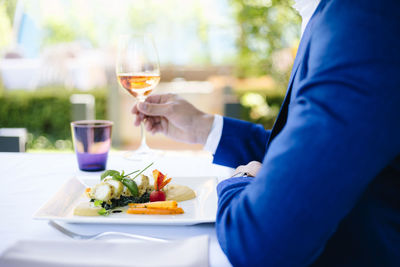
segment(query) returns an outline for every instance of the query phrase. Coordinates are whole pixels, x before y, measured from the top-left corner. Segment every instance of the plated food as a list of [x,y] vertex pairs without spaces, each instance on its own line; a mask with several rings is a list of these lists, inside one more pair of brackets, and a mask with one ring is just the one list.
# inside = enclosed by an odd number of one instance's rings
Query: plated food
[[[124,171],[108,170],[101,175],[99,183],[91,187],[86,188],[85,193],[87,197],[86,201],[78,204],[74,209],[74,215],[79,216],[95,216],[102,215],[106,216],[115,213],[125,212],[129,214],[163,215],[180,214],[184,213],[183,209],[178,206],[178,202],[192,199],[196,197],[196,193],[188,186],[175,184],[171,182],[173,179],[166,176],[156,169],[152,171],[154,183],[150,184],[150,178],[143,173],[153,164],[150,164],[142,170],[138,170],[127,174]],[[141,179],[139,186],[135,180],[140,178]]]

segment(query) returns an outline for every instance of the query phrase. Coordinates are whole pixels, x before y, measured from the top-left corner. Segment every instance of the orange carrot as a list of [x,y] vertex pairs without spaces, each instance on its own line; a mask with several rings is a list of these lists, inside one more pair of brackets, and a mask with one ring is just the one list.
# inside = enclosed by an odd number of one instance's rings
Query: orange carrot
[[131,203],[130,202],[129,207],[134,208],[140,208],[159,209],[176,209],[177,207],[177,202],[172,200],[168,201],[160,201],[144,203]]
[[161,189],[170,182],[172,178],[170,178],[166,180],[161,184],[160,189]]
[[129,208],[127,211],[128,214],[138,214],[157,215],[167,215],[180,214],[184,213],[183,209],[178,207],[174,209],[157,209],[151,208],[153,209],[147,208]]
[[90,194],[91,190],[91,188],[89,187],[85,189],[85,195],[90,198],[91,198]]

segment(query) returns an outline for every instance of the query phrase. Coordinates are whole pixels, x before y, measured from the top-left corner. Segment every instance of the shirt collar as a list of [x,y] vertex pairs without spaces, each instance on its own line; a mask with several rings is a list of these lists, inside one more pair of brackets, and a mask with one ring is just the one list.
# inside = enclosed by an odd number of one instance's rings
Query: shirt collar
[[308,22],[318,5],[320,1],[321,0],[295,0],[295,4],[293,5],[293,9],[294,8],[298,11],[302,18],[302,28],[301,26],[302,34]]

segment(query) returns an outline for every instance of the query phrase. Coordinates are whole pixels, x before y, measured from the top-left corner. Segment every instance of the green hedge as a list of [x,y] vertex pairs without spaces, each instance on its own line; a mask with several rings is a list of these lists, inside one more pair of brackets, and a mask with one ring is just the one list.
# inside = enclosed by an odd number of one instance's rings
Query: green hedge
[[[61,147],[62,148],[71,148],[71,142],[63,143],[59,141],[71,139],[70,125],[71,119],[71,110],[70,95],[83,92],[67,90],[63,88],[54,87],[33,92],[21,91],[6,91],[0,97],[0,127],[20,127],[27,128],[29,133],[28,148],[44,148],[44,149]],[[106,89],[98,89],[83,93],[89,93],[95,96],[96,119],[104,119],[106,116]]]
[[[71,110],[70,95],[83,92],[72,91],[57,87],[53,87],[32,92],[22,91],[6,91],[0,92],[0,128],[5,127],[20,127],[27,128],[29,135],[27,149],[72,149],[70,126],[71,118]],[[241,105],[239,118],[256,123],[263,124],[266,129],[272,127],[284,97],[284,92],[277,90],[272,91],[257,89],[245,91],[239,90],[236,92],[241,100]],[[95,107],[96,111],[96,119],[105,119],[107,102],[106,93],[106,89],[99,89],[86,92],[94,95],[96,103]],[[256,102],[250,104],[243,101],[249,94],[256,95]],[[267,106],[268,112],[264,114],[257,112],[265,110]]]

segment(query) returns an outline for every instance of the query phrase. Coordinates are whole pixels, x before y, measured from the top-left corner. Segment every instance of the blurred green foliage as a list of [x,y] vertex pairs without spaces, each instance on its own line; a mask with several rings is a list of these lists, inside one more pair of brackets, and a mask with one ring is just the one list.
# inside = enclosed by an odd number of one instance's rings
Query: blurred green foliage
[[239,36],[237,40],[237,44],[239,51],[237,62],[238,66],[238,76],[243,77],[265,75],[270,75],[279,81],[282,79],[287,80],[288,73],[283,73],[274,69],[272,54],[278,50],[284,48],[289,48],[295,46],[300,34],[301,19],[297,12],[292,8],[293,0],[231,0],[236,12],[236,17],[240,30]]
[[0,48],[7,47],[11,44],[12,26],[16,4],[17,0],[12,0],[2,1],[0,0]]
[[[71,120],[71,110],[70,95],[83,92],[65,90],[63,87],[49,87],[34,92],[22,91],[5,91],[0,97],[0,127],[16,127],[27,128],[29,134],[28,149],[72,149],[70,124]],[[104,119],[106,116],[106,89],[97,89],[84,93],[89,93],[95,96],[96,119]]]
[[2,0],[4,1],[0,1],[2,6],[3,4],[6,8],[6,11],[8,16],[10,20],[11,25],[14,19],[15,12],[18,0]]
[[249,92],[240,95],[241,113],[241,119],[263,125],[267,129],[272,128],[283,101],[285,95],[283,91],[273,90],[275,91],[269,91],[261,90],[259,91]]
[[301,19],[297,12],[292,8],[293,0],[230,0],[234,7],[237,21],[240,29],[239,35],[237,39],[237,44],[238,52],[236,64],[236,76],[242,78],[264,76],[266,75],[272,77],[275,82],[273,90],[265,88],[241,88],[237,89],[242,107],[241,119],[262,124],[266,128],[272,127],[284,98],[287,85],[290,76],[291,66],[283,69],[277,67],[273,60],[281,61],[285,60],[276,53],[286,48],[288,52],[294,54],[298,43],[300,32]]
[[49,20],[44,26],[44,28],[46,32],[45,37],[43,41],[45,45],[62,43],[65,42],[72,42],[76,40],[77,36],[76,30],[74,30],[72,26],[55,20]]

